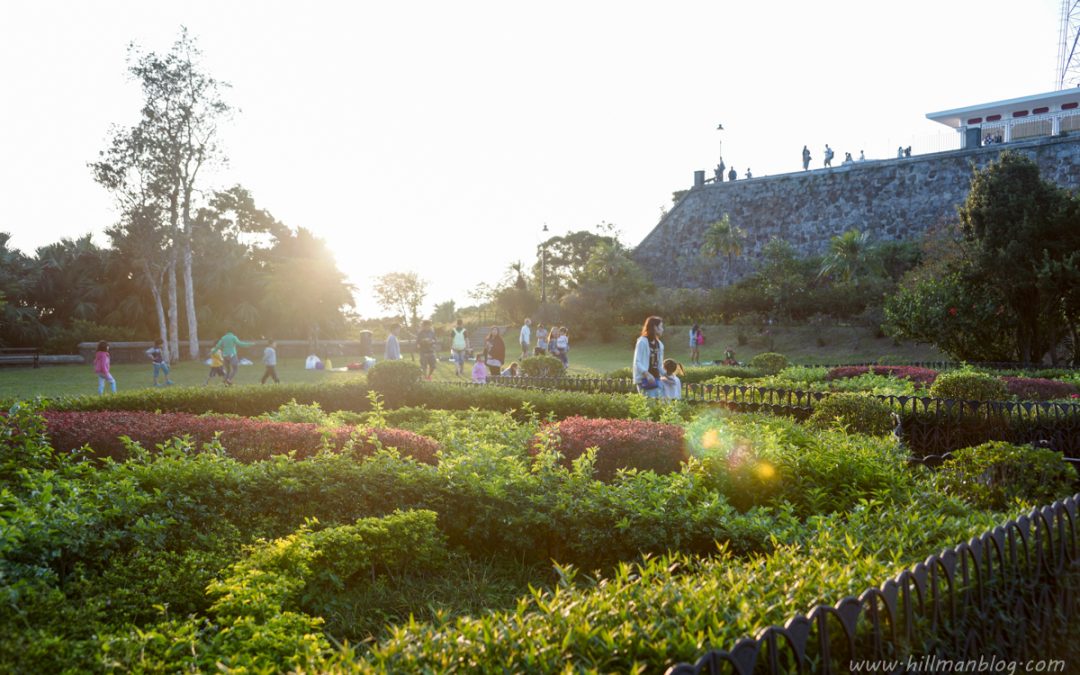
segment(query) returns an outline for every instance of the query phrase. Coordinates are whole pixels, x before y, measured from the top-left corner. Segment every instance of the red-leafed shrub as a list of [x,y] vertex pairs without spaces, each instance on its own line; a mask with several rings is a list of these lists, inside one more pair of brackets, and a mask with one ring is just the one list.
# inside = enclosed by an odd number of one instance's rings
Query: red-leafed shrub
[[1051,379],[1015,377],[1002,377],[1008,394],[1024,400],[1040,400],[1067,399],[1078,393],[1077,387],[1070,383]]
[[[597,454],[595,467],[598,480],[610,481],[619,469],[631,468],[654,471],[661,474],[678,471],[681,463],[688,457],[684,441],[684,430],[681,426],[638,420],[595,419],[580,417],[570,417],[546,427],[541,433],[553,435],[556,447],[564,457],[563,463],[568,466],[590,447],[597,447]],[[535,455],[540,446],[538,436],[529,451]]]
[[[97,456],[123,459],[126,455],[120,436],[127,436],[149,449],[174,437],[189,436],[198,448],[219,434],[220,442],[232,455],[244,461],[262,460],[274,455],[295,452],[298,458],[313,456],[323,447],[324,439],[331,449],[340,450],[351,436],[353,427],[345,427],[324,431],[313,424],[276,422],[246,418],[197,416],[186,413],[165,413],[102,411],[98,412],[64,412],[48,411],[44,413],[53,447],[63,452],[89,444]],[[429,464],[435,464],[438,443],[427,437],[404,430],[379,428],[369,432],[384,447],[396,447],[401,454]],[[373,440],[356,443],[355,450],[360,455],[372,454],[377,446]]]
[[907,379],[913,382],[928,385],[933,384],[939,372],[926,368],[907,366],[873,365],[875,366],[844,366],[831,369],[825,376],[826,380],[844,379],[868,374],[891,376],[891,377]]

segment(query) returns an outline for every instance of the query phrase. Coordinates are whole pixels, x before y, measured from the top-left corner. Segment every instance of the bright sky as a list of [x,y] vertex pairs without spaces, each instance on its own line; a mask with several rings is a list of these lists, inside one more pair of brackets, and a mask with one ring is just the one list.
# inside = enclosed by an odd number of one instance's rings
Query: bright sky
[[330,242],[340,266],[358,287],[357,304],[362,316],[383,315],[368,292],[372,277],[390,271],[415,271],[430,282],[429,305],[451,299],[466,306],[468,290],[483,281],[495,283],[515,259],[532,264],[545,222],[553,235],[613,222],[626,242],[635,246],[655,226],[673,191],[690,186],[694,169],[712,170],[721,151],[728,166],[758,176],[799,170],[802,144],[808,144],[819,167],[825,142],[838,152],[888,158],[899,144],[932,150],[953,132],[924,118],[930,112],[1053,90],[1060,4],[1057,0],[909,0],[903,3],[857,0],[706,1],[654,3],[618,1],[480,2],[286,2],[259,0],[156,2],[13,1],[0,10],[0,231],[12,232],[13,245],[31,254],[40,245],[90,232],[104,246],[104,229],[118,219],[111,198],[85,167],[105,147],[110,125],[136,122],[141,93],[126,71],[126,44],[166,54],[185,24],[203,51],[204,70],[232,85],[226,97],[239,111],[221,134],[229,165],[203,186],[210,189],[241,183],[280,221],[310,229]]

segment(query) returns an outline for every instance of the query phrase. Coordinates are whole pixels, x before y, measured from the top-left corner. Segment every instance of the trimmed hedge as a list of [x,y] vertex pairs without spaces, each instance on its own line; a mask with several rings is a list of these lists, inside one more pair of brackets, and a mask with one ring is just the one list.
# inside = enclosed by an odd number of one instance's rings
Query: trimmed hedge
[[1036,506],[1048,503],[1067,493],[1077,480],[1076,470],[1062,459],[1059,452],[996,441],[958,450],[943,464],[938,473],[938,484],[948,493],[956,495],[978,508],[1001,510],[1008,508],[1018,498]]
[[592,419],[583,417],[570,417],[541,429],[530,448],[530,454],[535,455],[549,444],[563,455],[562,463],[568,467],[590,448],[597,448],[595,468],[597,479],[604,481],[612,480],[619,469],[651,470],[659,474],[676,472],[688,457],[683,428],[675,425],[635,420]]
[[1007,393],[1022,400],[1043,400],[1068,399],[1078,393],[1077,387],[1070,383],[1061,381],[1041,378],[1017,377],[1005,377],[1000,378],[1004,381]]
[[[246,462],[268,459],[272,456],[295,452],[297,459],[313,456],[324,448],[339,452],[353,436],[354,429],[350,427],[324,430],[313,424],[263,421],[249,418],[200,416],[182,413],[114,412],[109,411],[79,412],[48,411],[42,414],[46,420],[48,434],[55,449],[66,452],[88,445],[95,451],[95,456],[124,460],[129,455],[120,436],[125,436],[149,449],[176,437],[188,436],[194,442],[196,451],[216,437],[232,456]],[[401,454],[427,464],[436,465],[439,444],[430,438],[399,429],[376,428],[365,430],[358,436],[352,451],[359,456],[372,456],[379,446],[397,448]]]
[[775,375],[790,365],[788,358],[782,354],[771,352],[766,352],[757,355],[752,358],[749,363],[750,368],[761,370],[770,375]]
[[955,371],[945,373],[939,376],[930,390],[931,396],[937,398],[970,401],[996,401],[1006,398],[1006,388],[1004,383],[996,377],[981,373],[969,371]]
[[882,375],[905,379],[925,385],[930,385],[935,381],[938,375],[938,371],[926,368],[907,366],[874,365],[876,366],[842,366],[831,369],[825,376],[825,380],[830,381],[840,379],[845,379],[860,376],[865,374]]
[[522,375],[529,377],[555,377],[563,375],[565,370],[561,360],[555,357],[547,355],[536,356],[528,357],[521,361],[520,366]]
[[828,396],[817,404],[808,421],[811,427],[825,429],[845,427],[848,431],[878,436],[888,433],[895,427],[890,406],[881,400],[854,393],[841,393]]

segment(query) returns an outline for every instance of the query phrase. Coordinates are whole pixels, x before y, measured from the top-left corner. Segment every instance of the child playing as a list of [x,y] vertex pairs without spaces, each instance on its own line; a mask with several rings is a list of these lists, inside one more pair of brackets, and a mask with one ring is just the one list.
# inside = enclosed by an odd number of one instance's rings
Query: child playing
[[487,379],[488,373],[487,367],[482,353],[477,353],[476,360],[472,372],[472,381],[475,383],[485,384]]
[[263,362],[265,366],[265,370],[260,383],[265,384],[268,378],[272,378],[275,384],[280,382],[276,370],[276,341],[269,340],[263,354]]
[[160,338],[154,341],[154,346],[146,351],[152,362],[153,366],[153,382],[155,387],[159,386],[158,380],[159,372],[165,376],[165,385],[172,385],[173,383],[169,377],[170,373],[170,367],[168,362],[165,358],[164,343]]
[[223,368],[224,362],[223,351],[219,348],[214,348],[210,354],[210,370],[204,386],[207,386],[212,378],[219,375],[224,381],[226,376]]
[[109,350],[109,343],[105,341],[101,341],[98,345],[94,361],[94,372],[97,374],[99,382],[98,389],[99,395],[103,394],[106,381],[110,384],[112,393],[116,393],[116,382],[110,372],[110,368],[111,360]]
[[664,375],[661,376],[662,397],[666,399],[673,400],[681,399],[681,381],[680,376],[684,374],[684,369],[679,363],[672,359],[665,359],[663,363]]

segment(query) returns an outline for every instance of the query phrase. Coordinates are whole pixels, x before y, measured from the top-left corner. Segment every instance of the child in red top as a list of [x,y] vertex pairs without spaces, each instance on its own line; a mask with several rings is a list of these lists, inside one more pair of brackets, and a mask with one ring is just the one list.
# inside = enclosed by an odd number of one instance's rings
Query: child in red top
[[94,360],[94,372],[98,375],[99,383],[98,387],[99,395],[104,393],[105,382],[108,382],[111,386],[112,393],[116,393],[116,382],[110,372],[110,364],[111,362],[108,342],[102,340],[98,345]]

